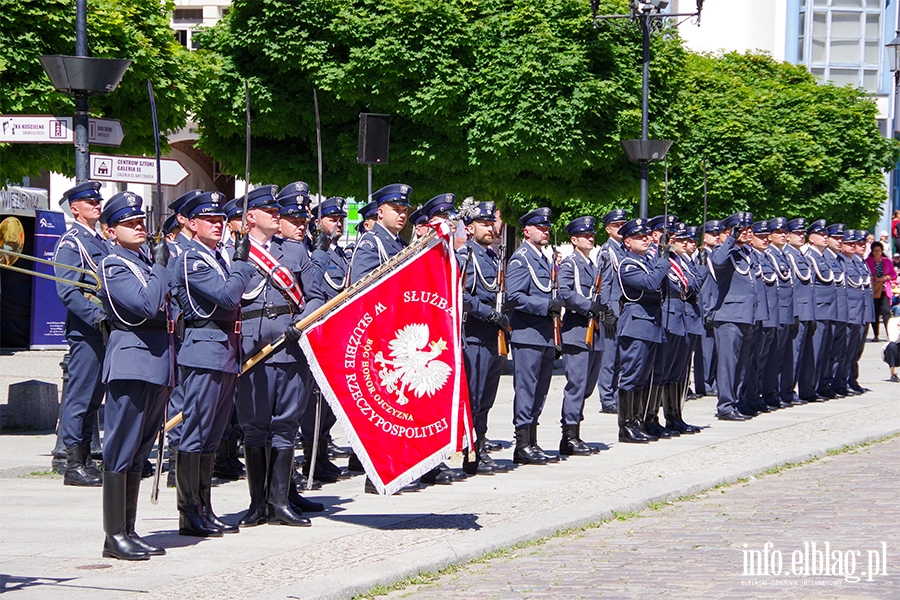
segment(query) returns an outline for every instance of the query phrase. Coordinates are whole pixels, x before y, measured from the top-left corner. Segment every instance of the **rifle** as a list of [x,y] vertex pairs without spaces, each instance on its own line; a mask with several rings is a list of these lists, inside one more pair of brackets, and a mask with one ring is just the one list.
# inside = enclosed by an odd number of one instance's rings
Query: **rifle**
[[[311,490],[313,486],[319,443],[322,406],[322,394],[317,384],[314,388],[315,392],[316,404],[313,439],[307,484],[307,491]],[[316,222],[317,228],[321,228],[322,205],[324,198],[322,191],[323,168],[322,155],[321,126],[316,88],[314,86],[313,91],[314,108],[316,123],[318,182],[318,213]]]
[[246,226],[247,217],[250,177],[251,143],[251,115],[250,104],[249,81],[244,80],[245,102],[245,170],[244,193],[242,211],[241,233],[247,235],[247,224]]
[[[594,331],[600,326],[596,316],[589,318],[585,341],[586,345],[587,343],[593,350],[594,340]],[[597,275],[591,289],[590,297],[592,302],[593,303],[597,294],[599,294],[602,283],[602,276],[599,264],[597,267]]]
[[[506,243],[507,227],[504,222],[501,235],[502,236],[499,248],[500,249],[497,277],[498,290],[496,295],[495,308],[496,311],[502,313],[505,302],[505,291],[506,255],[507,247]],[[504,356],[508,356],[509,351],[507,341],[508,329],[498,329],[498,354]]]
[[[559,289],[558,276],[556,262],[557,252],[556,239],[554,239],[554,244],[552,247],[552,257],[550,274],[552,289],[552,299],[557,301]],[[558,315],[553,318],[554,344],[557,354],[561,353],[562,348],[561,333],[561,317]]]
[[[163,200],[161,178],[161,161],[160,138],[156,105],[152,82],[148,78],[147,85],[150,102],[152,122],[154,131],[156,174],[156,207],[151,201],[151,211],[155,211],[156,222],[154,231],[152,231],[150,237],[158,243],[163,242],[164,235],[162,229],[163,220],[162,216],[164,204]],[[158,431],[156,467],[154,473],[151,491],[151,504],[157,505],[160,486],[160,481],[166,430],[163,422]],[[175,368],[174,357],[170,357],[170,368]],[[168,315],[168,293],[166,303],[167,319],[172,315]]]

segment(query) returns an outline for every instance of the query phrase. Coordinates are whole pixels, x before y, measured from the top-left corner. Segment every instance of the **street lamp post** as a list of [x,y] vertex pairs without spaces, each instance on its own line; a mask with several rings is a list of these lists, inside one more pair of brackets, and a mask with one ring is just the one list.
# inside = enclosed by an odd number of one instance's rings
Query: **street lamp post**
[[[108,93],[115,89],[132,60],[89,58],[87,43],[87,0],[76,0],[76,33],[75,56],[61,55],[47,55],[38,57],[52,84],[57,91],[73,96],[75,104],[74,125],[75,167],[77,184],[89,179],[90,165],[88,125],[89,121],[89,96]],[[56,446],[53,451],[52,468],[63,473],[65,465],[65,452],[61,434],[61,427],[58,427]],[[68,388],[68,366],[70,355],[68,351],[60,364],[63,371],[63,391],[59,414],[62,418],[62,405],[66,400]],[[92,455],[100,451],[99,428],[99,411],[91,445]]]
[[114,91],[132,60],[89,58],[87,44],[87,0],[76,0],[76,56],[58,55],[41,56],[39,59],[52,84],[57,91],[73,96],[75,103],[74,125],[75,131],[75,161],[76,179],[79,184],[89,178],[89,164],[90,160],[88,139],[89,97]]
[[[649,75],[651,35],[655,22],[670,18],[696,18],[698,26],[704,0],[696,0],[696,13],[669,13],[661,12],[670,5],[670,0],[632,0],[630,5],[631,11],[630,15],[597,15],[600,0],[592,0],[591,4],[593,13],[594,27],[598,28],[600,22],[617,19],[626,19],[640,26],[642,37],[642,101],[641,140],[623,140],[622,144],[631,160],[640,164],[640,189],[639,216],[646,219],[648,215],[649,181],[649,163],[663,159],[672,142],[664,142],[665,148],[650,145],[645,143],[652,142],[649,138]],[[655,152],[659,158],[648,158]],[[636,154],[629,153],[629,148],[633,149]],[[644,142],[645,144],[633,144],[633,142]]]

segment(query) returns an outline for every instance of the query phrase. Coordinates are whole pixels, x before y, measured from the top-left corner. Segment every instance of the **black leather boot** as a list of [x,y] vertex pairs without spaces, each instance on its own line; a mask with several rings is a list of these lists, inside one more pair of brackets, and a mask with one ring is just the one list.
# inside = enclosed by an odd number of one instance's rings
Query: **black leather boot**
[[[103,522],[105,537],[102,556],[106,558],[114,558],[122,560],[149,560],[149,554],[132,540],[126,533],[126,513],[127,477],[126,473],[107,472],[102,484],[103,490]],[[137,472],[138,478],[141,472]]]
[[176,474],[177,452],[177,445],[169,445],[168,450],[168,471],[166,481],[166,488],[176,488]]
[[140,472],[126,472],[126,488],[125,531],[130,540],[149,555],[154,556],[166,555],[166,552],[164,548],[152,546],[135,533],[136,514],[140,485],[142,477]]
[[531,465],[529,464],[540,465],[547,464],[548,460],[546,456],[542,453],[538,452],[532,444],[531,433],[531,426],[524,426],[515,429],[515,441],[516,445],[514,450],[513,459],[516,464]]
[[87,473],[102,480],[102,473],[93,459],[91,453],[91,442],[81,444],[81,448],[84,467]]
[[577,425],[562,425],[562,435],[559,447],[559,451],[560,455],[573,456],[587,456],[592,454],[590,447],[578,438]]
[[499,442],[489,440],[485,439],[485,449],[488,453],[493,452],[498,452],[503,450],[503,445]]
[[352,451],[345,448],[340,447],[335,444],[329,435],[326,440],[328,451],[328,455],[329,459],[347,458],[351,455]]
[[439,468],[435,467],[420,478],[421,483],[429,485],[450,485],[453,481],[450,475]]
[[476,437],[476,445],[479,438],[481,441],[481,450],[479,454],[479,460],[485,463],[491,467],[494,473],[507,473],[510,468],[506,465],[498,463],[490,456],[488,448],[490,441],[486,439],[486,434],[482,434]]
[[645,436],[635,431],[633,427],[633,398],[635,392],[620,389],[618,393],[618,424],[619,428],[618,441],[624,443],[648,443],[649,439]]
[[352,452],[349,457],[348,462],[348,469],[351,474],[364,474],[365,472],[364,467],[355,453],[356,452]]
[[240,473],[240,478],[246,477],[245,465],[239,460],[239,447],[238,449],[239,440],[235,439],[233,440],[229,440],[228,449],[228,458],[231,463],[234,470],[235,471]]
[[466,480],[468,476],[463,469],[459,469],[451,468],[443,462],[439,464],[437,468],[446,474],[450,477],[452,482],[457,482]]
[[683,389],[681,384],[677,383],[669,383],[670,388],[665,397],[664,412],[667,429],[677,431],[682,434],[694,434],[700,432],[700,428],[688,424],[683,421],[682,415],[681,396]]
[[664,390],[664,386],[652,385],[647,405],[643,420],[643,430],[649,435],[664,439],[672,437],[668,430],[662,427],[658,421],[658,412]]
[[269,524],[307,527],[311,525],[309,519],[297,515],[291,508],[288,501],[289,489],[292,485],[292,475],[294,467],[294,448],[286,448],[282,449],[272,448],[269,453],[270,461],[270,469],[267,493],[267,515]]
[[86,445],[70,446],[65,449],[67,462],[64,477],[64,485],[90,487],[98,487],[102,485],[102,477],[94,475],[85,468],[85,460],[89,455],[84,453],[84,448],[90,445]]
[[632,413],[633,417],[632,424],[632,428],[636,435],[644,436],[649,442],[658,441],[659,437],[651,434],[645,430],[643,424],[647,414],[652,390],[648,387],[633,391],[632,398]]
[[531,426],[530,437],[532,446],[537,452],[541,454],[546,458],[548,463],[557,463],[561,460],[558,455],[549,455],[538,445],[537,440],[537,424],[532,424]]
[[296,514],[301,515],[305,512],[321,512],[325,510],[324,504],[312,501],[302,496],[296,485],[292,480],[289,490],[288,500],[292,509]]
[[179,513],[179,534],[196,537],[221,537],[224,532],[213,524],[202,514],[200,495],[200,469],[201,453],[178,451],[178,458],[176,488],[177,494],[177,505]]
[[484,449],[484,443],[485,439],[483,435],[477,434],[474,446],[474,452],[465,451],[463,465],[463,470],[469,475],[494,475],[495,470],[491,464],[487,462],[484,458],[487,454]]
[[[316,455],[316,465],[314,471],[314,479],[323,483],[335,483],[341,480],[351,477],[349,470],[345,471],[330,461],[328,457],[328,441],[324,439],[319,439]],[[309,477],[309,471],[312,458],[312,443],[305,442],[301,445],[303,449],[304,463],[302,467],[302,472],[304,476]]]
[[218,458],[216,453],[202,453],[200,461],[199,493],[201,512],[206,519],[214,526],[219,529],[224,533],[238,533],[240,528],[236,525],[230,525],[221,521],[215,513],[211,505],[211,482],[216,462]]
[[231,459],[231,445],[235,446],[234,451],[236,455],[236,440],[222,440],[214,456],[214,462],[212,470],[212,475],[219,479],[230,481],[236,481],[240,479],[241,475],[241,471],[236,469]]
[[[392,495],[399,495],[403,493],[419,492],[423,487],[419,480],[414,480],[397,491]],[[370,494],[379,494],[374,484],[369,477],[366,477],[364,488],[364,492]]]
[[267,523],[266,501],[267,497],[266,486],[268,474],[268,450],[264,447],[245,446],[244,450],[250,499],[250,505],[244,516],[239,523],[241,527],[250,527]]

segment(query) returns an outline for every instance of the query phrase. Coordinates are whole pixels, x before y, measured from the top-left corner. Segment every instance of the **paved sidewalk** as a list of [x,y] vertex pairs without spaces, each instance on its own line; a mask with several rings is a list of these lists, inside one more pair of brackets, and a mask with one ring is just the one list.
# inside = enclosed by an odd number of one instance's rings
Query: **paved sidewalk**
[[[464,600],[530,599],[621,598],[664,596],[668,598],[720,598],[776,595],[780,598],[900,598],[900,496],[896,493],[900,474],[900,438],[893,439],[774,474],[767,474],[725,489],[712,490],[690,500],[645,510],[626,519],[613,521],[593,529],[556,538],[483,563],[473,564],[426,585],[416,585],[381,596],[386,600],[402,598]],[[823,561],[826,542],[829,554],[827,572]]]
[[[684,408],[686,421],[706,427],[701,434],[645,445],[617,444],[615,415],[599,414],[596,394],[588,403],[582,437],[608,449],[592,457],[575,457],[555,465],[516,468],[509,473],[388,498],[363,494],[362,476],[311,492],[310,497],[326,504],[328,511],[312,518],[312,528],[261,526],[219,539],[202,540],[178,536],[174,490],[162,489],[158,506],[149,503],[149,481],[142,487],[137,529],[147,540],[167,548],[169,555],[136,564],[100,558],[102,541],[100,489],[63,487],[59,478],[20,475],[49,469],[54,435],[0,435],[0,591],[16,589],[15,598],[119,599],[192,598],[250,599],[343,598],[423,572],[474,559],[488,552],[610,517],[613,512],[630,512],[655,502],[690,494],[782,464],[823,455],[826,451],[900,432],[900,385],[888,383],[879,345],[869,343],[861,367],[861,382],[873,391],[862,396],[782,410],[741,423],[715,421],[713,397],[690,402]],[[38,352],[0,356],[0,374],[25,380],[40,372],[53,372],[58,355]],[[553,451],[559,439],[558,417],[565,378],[555,375],[538,435],[544,448]],[[214,488],[213,503],[224,520],[235,522],[249,505],[245,481]],[[490,425],[491,439],[511,440],[512,381],[504,376]],[[511,465],[510,447],[494,456]],[[732,595],[743,597],[757,595],[738,588]],[[790,538],[771,540],[788,547]]]

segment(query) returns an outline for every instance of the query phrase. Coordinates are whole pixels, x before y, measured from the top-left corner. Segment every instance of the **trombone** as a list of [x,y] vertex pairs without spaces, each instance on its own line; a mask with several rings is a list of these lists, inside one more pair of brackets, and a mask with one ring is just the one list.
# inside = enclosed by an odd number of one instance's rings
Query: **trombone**
[[[99,292],[102,286],[98,275],[91,270],[72,266],[21,253],[25,240],[24,229],[20,221],[14,217],[9,217],[0,222],[0,263],[0,268],[76,286],[95,292]],[[68,280],[57,276],[13,265],[19,259],[28,260],[85,274],[95,279],[95,284],[84,282]]]

